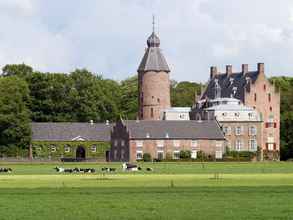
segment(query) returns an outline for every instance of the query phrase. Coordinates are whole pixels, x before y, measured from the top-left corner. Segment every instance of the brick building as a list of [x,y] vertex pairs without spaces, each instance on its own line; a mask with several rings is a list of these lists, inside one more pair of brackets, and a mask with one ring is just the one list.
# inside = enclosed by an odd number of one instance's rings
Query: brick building
[[256,110],[251,107],[246,106],[242,104],[240,100],[233,98],[218,98],[211,100],[202,100],[198,102],[196,106],[192,110],[191,115],[192,119],[197,120],[212,120],[216,119],[222,127],[224,133],[227,141],[226,143],[226,147],[233,151],[247,151],[256,152],[258,149],[258,147],[263,148],[262,129],[262,121],[259,114]]
[[241,72],[233,72],[231,65],[226,66],[226,73],[219,73],[216,67],[211,67],[210,75],[210,79],[205,90],[199,100],[210,100],[218,98],[235,98],[241,101],[246,106],[251,107],[260,113],[260,118],[262,122],[262,151],[264,155],[264,159],[279,159],[280,141],[280,94],[277,88],[266,78],[264,64],[262,63],[258,63],[256,71],[248,71],[248,64],[243,64]]
[[147,47],[144,55],[138,69],[138,84],[139,94],[138,98],[139,106],[139,111],[138,115],[140,120],[160,120],[162,110],[170,108],[170,85],[169,74],[170,70],[166,61],[161,51],[160,46],[160,40],[153,30],[153,32],[147,40]]
[[110,161],[129,161],[133,162],[137,160],[142,160],[143,154],[147,153],[150,154],[153,159],[163,159],[168,158],[179,159],[179,154],[181,150],[187,150],[191,151],[191,157],[195,159],[197,158],[197,153],[201,151],[214,158],[221,159],[225,149],[225,139],[219,125],[215,120],[203,121],[172,121],[150,120],[138,121],[130,120],[126,121],[120,120],[114,126],[111,133],[111,138]]

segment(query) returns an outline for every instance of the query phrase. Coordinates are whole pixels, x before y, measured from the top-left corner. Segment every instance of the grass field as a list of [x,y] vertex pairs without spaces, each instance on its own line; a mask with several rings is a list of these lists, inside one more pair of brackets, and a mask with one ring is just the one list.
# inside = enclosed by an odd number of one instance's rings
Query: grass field
[[[152,172],[122,173],[121,164],[66,164],[65,167],[94,167],[99,171],[95,174],[58,174],[53,169],[56,165],[63,166],[62,164],[0,164],[0,167],[11,167],[15,171],[11,174],[0,174],[0,219],[145,219],[293,219],[293,163],[279,162],[281,163],[171,163],[141,164],[142,168],[151,167],[155,170]],[[119,170],[114,174],[103,174],[100,170],[102,166],[115,167]]]

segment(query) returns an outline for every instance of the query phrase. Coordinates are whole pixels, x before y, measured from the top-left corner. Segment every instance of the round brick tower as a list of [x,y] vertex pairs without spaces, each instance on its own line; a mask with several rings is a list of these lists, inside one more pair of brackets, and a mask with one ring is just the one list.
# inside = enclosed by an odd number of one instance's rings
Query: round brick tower
[[138,83],[139,95],[138,99],[139,103],[139,120],[160,120],[163,109],[170,108],[170,85],[169,74],[170,70],[166,61],[160,49],[160,40],[157,35],[153,32],[147,40],[147,47],[144,55],[138,69]]

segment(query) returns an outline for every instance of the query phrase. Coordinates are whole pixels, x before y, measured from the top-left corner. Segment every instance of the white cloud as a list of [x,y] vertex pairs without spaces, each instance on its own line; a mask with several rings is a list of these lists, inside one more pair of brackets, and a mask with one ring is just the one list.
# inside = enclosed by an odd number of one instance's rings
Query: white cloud
[[64,0],[52,0],[48,1],[38,0],[0,0],[0,66],[10,63],[20,63],[25,62],[37,69],[42,71],[69,72],[76,68],[86,67],[97,73],[103,73],[105,77],[122,79],[135,74],[146,45],[146,39],[151,32],[151,17],[154,12],[157,18],[156,29],[161,39],[161,46],[169,64],[172,68],[171,77],[180,80],[206,81],[209,75],[208,71],[211,65],[217,65],[222,68],[227,64],[232,64],[239,67],[243,63],[249,63],[255,68],[257,62],[265,62],[269,75],[293,74],[293,67],[291,63],[293,52],[293,2],[289,0],[276,1],[272,0],[239,0],[235,1],[227,0],[171,0],[167,1],[157,0],[148,1],[142,0],[101,0],[97,1],[91,0],[78,1]]

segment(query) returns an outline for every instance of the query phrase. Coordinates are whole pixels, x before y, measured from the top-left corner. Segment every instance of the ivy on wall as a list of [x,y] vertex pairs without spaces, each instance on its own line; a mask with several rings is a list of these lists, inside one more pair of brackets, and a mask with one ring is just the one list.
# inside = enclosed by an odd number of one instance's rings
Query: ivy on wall
[[[32,143],[33,157],[36,158],[47,158],[51,159],[68,158],[75,158],[76,156],[76,149],[80,146],[84,148],[86,152],[86,158],[106,158],[106,151],[110,149],[110,143],[108,142],[83,141],[55,141],[57,142],[51,141],[35,141]],[[66,151],[66,148],[69,149],[69,151]],[[93,148],[95,148],[95,152],[94,150]]]

